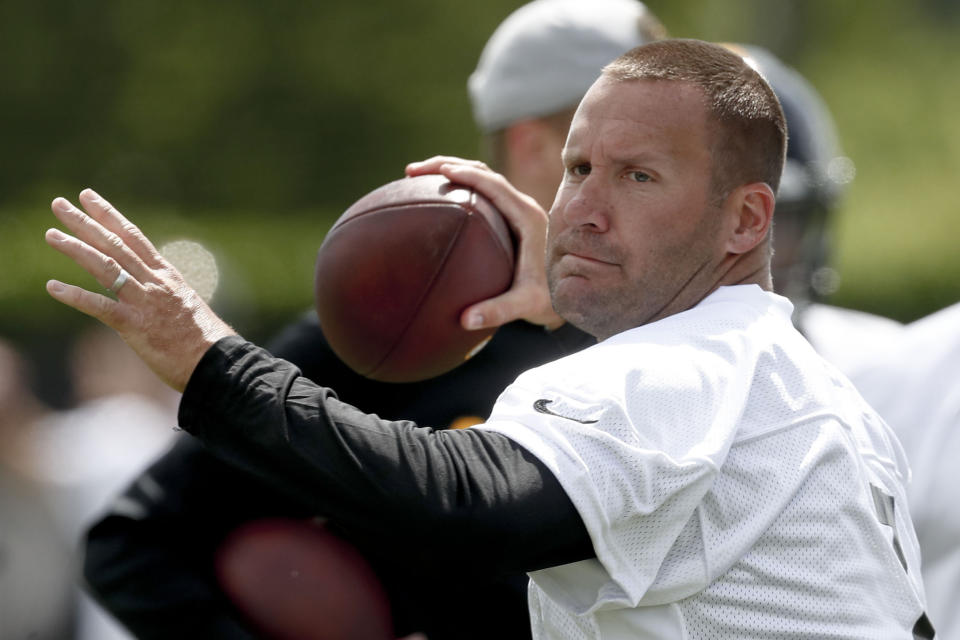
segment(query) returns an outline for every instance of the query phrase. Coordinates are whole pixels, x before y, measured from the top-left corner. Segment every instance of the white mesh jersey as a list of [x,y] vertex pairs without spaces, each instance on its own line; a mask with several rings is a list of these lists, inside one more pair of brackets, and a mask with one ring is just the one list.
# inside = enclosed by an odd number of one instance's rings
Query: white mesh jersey
[[531,451],[553,471],[583,518],[598,558],[533,572],[528,599],[535,638],[687,638],[908,638],[925,605],[916,542],[902,487],[908,469],[896,438],[837,370],[825,362],[790,324],[790,301],[751,285],[721,288],[692,309],[610,338],[589,349],[522,374],[500,397],[483,428],[501,432]]

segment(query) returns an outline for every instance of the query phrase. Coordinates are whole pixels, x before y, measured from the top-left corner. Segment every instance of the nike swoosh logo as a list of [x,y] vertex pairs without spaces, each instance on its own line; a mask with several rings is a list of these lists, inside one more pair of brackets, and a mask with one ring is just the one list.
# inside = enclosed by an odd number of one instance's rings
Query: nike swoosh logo
[[546,399],[538,399],[533,404],[534,410],[540,413],[562,418],[584,424],[593,424],[598,422],[598,419],[589,420],[585,420],[556,413],[547,406],[554,401]]

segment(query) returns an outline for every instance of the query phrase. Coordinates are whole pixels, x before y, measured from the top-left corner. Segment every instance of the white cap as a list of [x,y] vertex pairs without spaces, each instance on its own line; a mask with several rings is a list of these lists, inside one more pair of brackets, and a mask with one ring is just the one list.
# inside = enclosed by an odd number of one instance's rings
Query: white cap
[[495,31],[483,49],[477,67],[468,80],[468,89],[476,123],[483,132],[497,131],[520,119],[549,115],[576,105],[599,75],[604,66],[625,52],[647,42],[640,28],[643,19],[650,15],[644,5],[636,0],[535,0],[514,11]]

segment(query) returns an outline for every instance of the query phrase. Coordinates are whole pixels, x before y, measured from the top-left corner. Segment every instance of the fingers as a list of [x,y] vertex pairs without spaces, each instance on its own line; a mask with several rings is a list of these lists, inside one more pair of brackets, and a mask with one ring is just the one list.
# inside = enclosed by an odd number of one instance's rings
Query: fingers
[[[121,267],[117,260],[104,254],[87,243],[63,233],[56,229],[50,229],[46,232],[45,239],[51,247],[70,258],[97,280],[98,284],[109,290],[117,282],[121,272]],[[122,292],[126,299],[136,299],[142,290],[141,284],[134,275],[129,275],[116,293]]]
[[438,155],[423,161],[409,163],[405,169],[408,176],[428,174],[441,174],[453,181],[470,187],[480,192],[492,202],[503,214],[515,232],[521,235],[531,229],[545,228],[546,214],[533,198],[519,191],[502,175],[493,171],[484,162],[451,156]]
[[486,164],[480,161],[474,160],[469,160],[453,156],[437,155],[423,161],[413,162],[408,164],[405,171],[407,176],[442,173],[441,168],[444,165],[457,165],[470,166],[482,170],[490,171]]
[[[92,217],[63,198],[57,198],[52,202],[51,209],[56,217],[67,229],[73,233],[77,240],[95,249],[102,255],[114,260],[119,266],[111,269],[113,278],[104,283],[100,273],[90,270],[87,265],[83,265],[103,286],[108,287],[116,277],[120,265],[138,280],[146,282],[149,278],[149,271],[141,258],[127,242],[118,234],[105,227]],[[50,244],[59,250],[71,248],[70,244]]]
[[119,310],[119,303],[103,295],[87,291],[79,287],[66,284],[56,280],[49,280],[46,285],[47,292],[56,300],[100,321],[118,331],[122,323]]
[[79,198],[81,203],[90,216],[106,229],[113,233],[151,268],[162,266],[159,261],[162,259],[159,253],[147,237],[141,232],[139,228],[128,220],[114,207],[108,201],[91,189],[85,189],[80,193]]
[[442,164],[439,171],[452,181],[468,186],[483,194],[501,212],[513,231],[522,240],[530,233],[545,234],[547,215],[532,197],[519,191],[501,175],[485,168],[479,168],[472,164]]

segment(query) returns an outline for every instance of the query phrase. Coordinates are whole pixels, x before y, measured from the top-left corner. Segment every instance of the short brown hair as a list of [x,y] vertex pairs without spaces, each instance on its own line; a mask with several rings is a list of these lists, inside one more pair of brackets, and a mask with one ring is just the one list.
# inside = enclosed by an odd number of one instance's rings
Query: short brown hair
[[705,95],[708,119],[716,125],[712,127],[711,154],[713,162],[713,195],[720,200],[738,186],[754,182],[766,182],[775,193],[778,188],[786,151],[786,123],[779,101],[768,83],[738,55],[721,46],[697,40],[675,39],[654,42],[631,50],[607,66],[602,74],[614,80],[669,80],[690,82],[699,87]]

